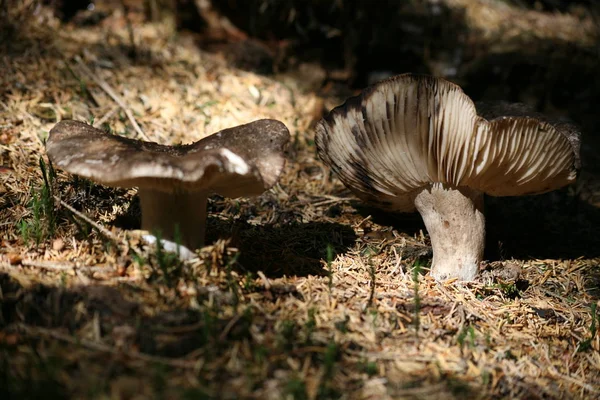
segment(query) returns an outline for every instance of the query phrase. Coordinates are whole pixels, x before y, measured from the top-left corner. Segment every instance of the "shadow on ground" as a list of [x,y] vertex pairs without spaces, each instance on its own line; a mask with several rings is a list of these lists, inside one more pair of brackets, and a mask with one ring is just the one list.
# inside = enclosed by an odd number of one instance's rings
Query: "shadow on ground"
[[535,196],[497,198],[487,197],[486,202],[487,247],[489,256],[495,259],[506,259],[510,258],[527,259],[531,258],[538,259],[550,258],[563,259],[573,259],[581,257],[592,258],[600,256],[600,210],[566,193],[567,190]]
[[[231,345],[251,338],[249,329],[252,323],[262,323],[263,319],[258,317],[250,306],[241,315],[227,316],[220,312],[224,304],[232,303],[230,293],[216,288],[210,292],[211,301],[205,303],[209,295],[203,292],[198,293],[199,306],[193,308],[166,303],[159,313],[148,315],[143,311],[157,300],[146,291],[126,286],[114,287],[94,284],[67,288],[39,284],[24,286],[16,279],[5,273],[0,273],[0,283],[3,293],[0,311],[0,397],[4,399],[46,398],[53,399],[65,398],[67,391],[65,381],[82,379],[99,386],[95,390],[108,391],[108,383],[127,373],[128,369],[123,363],[145,363],[150,369],[162,366],[167,369],[170,360],[193,353],[211,359],[220,357],[228,351]],[[225,374],[227,367],[223,364],[221,373]]]
[[[232,304],[233,299],[229,292],[214,287],[210,294],[213,300],[214,309],[204,305],[194,308],[172,307],[150,316],[144,314],[143,308],[154,301],[152,297],[142,291],[124,287],[111,287],[104,285],[89,285],[66,288],[36,284],[29,287],[22,286],[16,279],[5,273],[0,273],[0,285],[3,290],[4,299],[0,312],[0,331],[22,331],[30,333],[27,329],[41,329],[39,333],[40,339],[48,335],[49,329],[59,329],[62,334],[79,332],[84,337],[92,338],[92,328],[103,337],[104,344],[118,347],[126,343],[139,349],[143,353],[165,357],[181,357],[216,340],[221,334],[221,342],[227,338],[237,340],[247,336],[248,332],[241,333],[238,328],[246,326],[243,320],[224,336],[222,331],[232,318],[220,316],[217,308]],[[200,291],[197,296],[200,303],[208,298],[208,292]],[[178,331],[175,327],[187,327]],[[53,339],[64,340],[57,335]],[[96,348],[102,353],[105,348]],[[80,343],[85,348],[87,343]]]
[[[357,238],[351,226],[335,223],[320,222],[302,223],[291,222],[272,225],[253,225],[245,221],[238,219],[227,220],[222,218],[208,216],[206,231],[206,244],[210,245],[220,239],[231,239],[229,246],[239,249],[240,253],[236,266],[242,273],[262,271],[267,276],[273,278],[288,276],[327,275],[322,260],[327,260],[327,247],[331,246],[334,255],[344,253],[353,246]],[[136,195],[125,213],[118,215],[113,224],[123,229],[140,229],[140,221],[141,215],[138,198]]]
[[[486,226],[486,251],[485,258],[491,261],[495,261],[514,258],[519,259],[573,259],[581,257],[591,258],[600,257],[600,209],[580,200],[567,189],[542,195],[518,197],[486,197],[485,204]],[[392,214],[358,204],[353,204],[364,218],[370,215],[372,221],[383,226],[392,226],[398,231],[411,236],[418,235],[421,229],[426,234],[426,228],[418,213],[404,214]]]
[[[224,291],[214,290],[194,307],[181,306],[165,303],[157,313],[144,311],[158,298],[149,299],[149,292],[129,286],[110,287],[103,285],[89,285],[66,288],[37,284],[27,287],[6,273],[0,273],[0,286],[4,290],[0,313],[0,395],[2,399],[25,399],[32,398],[63,399],[74,390],[82,390],[78,382],[84,382],[84,397],[93,398],[92,393],[114,392],[120,381],[134,375],[141,378],[150,391],[162,392],[168,387],[166,379],[200,369],[202,376],[200,384],[212,382],[216,393],[228,392],[221,384],[239,373],[231,363],[222,361],[232,349],[250,345],[251,354],[242,354],[233,359],[249,368],[260,368],[265,362],[271,371],[285,368],[290,358],[298,355],[315,363],[324,363],[323,345],[310,339],[313,328],[308,322],[276,319],[250,304],[232,315],[223,315],[224,304],[229,304],[233,297]],[[429,393],[431,386],[445,398],[458,398],[472,395],[474,389],[459,376],[445,373],[431,381],[406,375],[401,386],[392,386],[392,390],[411,395]],[[346,350],[359,351],[363,348],[357,343],[348,343],[337,348],[336,362],[352,365],[356,362]],[[184,388],[177,388],[178,398],[221,398],[207,395],[181,396]],[[252,332],[263,332],[267,339],[258,343]],[[287,330],[277,326],[278,320]],[[323,398],[335,398],[339,396],[323,396]],[[273,372],[264,372],[269,378]]]
[[230,245],[241,250],[237,265],[244,273],[262,271],[268,277],[319,275],[323,276],[327,274],[322,260],[327,260],[327,247],[331,246],[334,258],[336,254],[345,253],[356,242],[356,235],[350,226],[334,223],[317,222],[309,223],[293,223],[282,225],[254,225],[241,221],[228,222],[215,218],[210,218],[207,227],[207,237],[208,243],[214,242],[219,238],[232,238]]

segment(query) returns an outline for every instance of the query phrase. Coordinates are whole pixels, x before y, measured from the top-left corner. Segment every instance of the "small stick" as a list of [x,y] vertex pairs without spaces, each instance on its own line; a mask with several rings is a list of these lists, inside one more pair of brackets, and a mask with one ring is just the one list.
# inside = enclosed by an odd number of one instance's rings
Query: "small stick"
[[394,253],[396,260],[397,260],[395,265],[393,269],[390,274],[391,276],[395,275],[398,270],[399,268],[401,273],[401,274],[404,278],[405,276],[404,270],[401,268],[401,264],[403,257],[403,252],[402,250],[400,255],[398,255],[396,249],[392,245],[392,249]]
[[369,257],[369,268],[371,285],[370,286],[370,293],[369,297],[365,310],[373,305],[373,301],[375,297],[376,285],[376,280],[375,267],[373,264],[371,259]]
[[361,225],[372,218],[372,216],[370,215],[361,220],[358,224],[354,226],[354,229],[358,229]]
[[74,263],[70,262],[36,261],[37,260],[23,260],[19,263],[24,266],[51,270],[55,270],[62,271],[83,270],[91,272],[100,271],[106,271],[111,267],[102,267],[78,266]]
[[95,228],[101,233],[108,238],[115,242],[119,242],[119,240],[114,234],[104,227],[94,221],[84,214],[74,208],[56,196],[53,197],[60,202],[60,204],[66,208],[71,212]]
[[264,285],[265,289],[270,290],[272,285],[271,284],[269,280],[266,276],[262,271],[258,271],[257,274],[261,279],[264,283]]
[[241,318],[241,314],[237,314],[229,321],[219,336],[219,341],[224,341],[232,328]]
[[99,127],[109,119],[118,111],[120,107],[117,105],[116,105],[107,113],[101,118],[99,120],[95,121],[94,122],[93,126],[98,128]]
[[108,83],[98,76],[91,71],[89,67],[84,64],[79,56],[75,56],[75,60],[85,73],[118,104],[123,110],[130,121],[136,131],[144,140],[149,141],[149,139],[140,127],[129,109],[126,105],[123,99],[112,89]]
[[59,201],[61,205],[68,209],[71,212],[98,230],[102,234],[106,237],[111,240],[115,243],[120,243],[125,246],[134,251],[137,255],[141,255],[138,249],[134,247],[130,247],[126,240],[119,240],[119,238],[110,231],[101,225],[97,223],[84,214],[74,208],[56,196],[54,196],[55,200]]
[[312,205],[316,207],[331,204],[340,203],[353,200],[355,199],[351,198],[337,198],[335,199],[330,199],[319,201],[312,203]]
[[159,363],[177,368],[194,369],[197,364],[195,361],[190,361],[150,355],[149,354],[132,352],[133,351],[122,350],[97,342],[82,338],[73,337],[50,329],[29,326],[24,324],[16,324],[15,326],[21,331],[31,335],[48,337],[72,344],[81,346],[91,350],[103,352],[118,356],[122,356],[141,361],[153,363]]
[[349,354],[365,358],[381,360],[388,360],[402,362],[427,363],[435,362],[436,358],[431,356],[412,354],[403,353],[399,352],[395,353],[389,352],[384,353],[376,352],[368,352],[359,350],[347,349],[344,351]]
[[82,273],[79,269],[75,269],[74,271],[77,277],[80,279],[84,286],[89,285],[91,281],[91,280]]
[[[85,96],[93,103],[95,107],[99,107],[100,103],[99,102],[96,98],[94,94],[85,87],[82,88]],[[83,80],[71,67],[69,63],[63,55],[63,57],[65,60],[65,64],[70,73],[81,83],[79,84],[83,84]]]
[[222,30],[232,38],[235,40],[243,40],[247,39],[248,35],[233,24],[230,19],[217,11],[213,6],[212,1],[208,0],[198,0],[195,2],[197,10],[201,17],[208,26],[210,28],[217,31]]

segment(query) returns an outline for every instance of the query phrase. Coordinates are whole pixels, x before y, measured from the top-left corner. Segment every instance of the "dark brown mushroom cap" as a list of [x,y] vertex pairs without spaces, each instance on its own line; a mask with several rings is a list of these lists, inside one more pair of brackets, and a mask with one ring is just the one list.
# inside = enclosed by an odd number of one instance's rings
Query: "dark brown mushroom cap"
[[550,124],[531,117],[508,117],[489,121],[478,116],[473,102],[458,86],[443,79],[427,76],[404,74],[383,81],[366,89],[358,96],[348,99],[346,103],[334,109],[316,126],[316,142],[319,155],[338,175],[344,184],[365,200],[395,211],[414,211],[414,196],[425,187],[436,182],[455,187],[467,187],[493,195],[504,196],[540,193],[558,188],[572,182],[576,175],[576,157],[568,139]]
[[51,161],[59,168],[109,186],[151,188],[167,192],[186,190],[210,190],[229,197],[258,195],[276,183],[285,163],[284,148],[289,141],[289,131],[282,122],[265,119],[223,130],[189,145],[170,146],[136,140],[106,133],[82,122],[68,120],[59,122],[50,132],[46,145],[46,151]]

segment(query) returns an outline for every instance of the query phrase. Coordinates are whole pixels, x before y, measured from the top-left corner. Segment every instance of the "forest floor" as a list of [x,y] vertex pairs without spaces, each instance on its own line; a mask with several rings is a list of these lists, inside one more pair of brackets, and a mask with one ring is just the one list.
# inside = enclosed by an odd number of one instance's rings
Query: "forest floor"
[[[600,336],[597,332],[600,291],[600,205],[586,188],[591,175],[574,187],[521,201],[492,199],[488,204],[488,247],[496,254],[476,282],[466,284],[436,282],[427,274],[431,256],[430,242],[419,216],[387,216],[362,206],[316,156],[313,126],[324,110],[342,102],[344,96],[316,94],[307,84],[316,73],[263,76],[230,67],[226,57],[201,51],[191,38],[162,24],[133,21],[134,46],[123,14],[115,11],[98,25],[81,27],[38,14],[36,24],[20,24],[0,55],[0,397],[4,399],[46,398],[295,399],[600,398]],[[185,263],[140,242],[139,207],[135,189],[113,189],[85,182],[49,166],[43,143],[53,125],[63,119],[83,120],[125,136],[140,138],[140,132],[159,143],[190,143],[218,130],[262,118],[283,120],[292,134],[284,174],[276,186],[257,198],[225,199],[214,195],[209,201],[208,244]]]

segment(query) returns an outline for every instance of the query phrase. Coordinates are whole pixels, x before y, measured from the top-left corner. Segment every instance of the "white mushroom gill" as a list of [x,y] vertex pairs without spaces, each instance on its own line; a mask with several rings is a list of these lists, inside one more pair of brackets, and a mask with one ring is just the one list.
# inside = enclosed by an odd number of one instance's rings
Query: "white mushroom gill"
[[483,212],[483,195],[508,196],[541,193],[556,189],[573,181],[576,175],[574,150],[568,139],[550,124],[528,117],[505,117],[489,121],[478,116],[473,102],[457,85],[434,77],[407,74],[394,77],[364,90],[361,95],[349,99],[318,123],[316,130],[316,143],[320,157],[330,166],[344,184],[364,200],[387,210],[402,212],[420,211],[432,241],[433,253],[432,275],[438,279],[455,278],[468,281],[474,278],[483,255],[485,228]]
[[575,180],[574,153],[566,137],[549,124],[530,117],[504,117],[480,124],[476,136],[479,145],[474,147],[472,156],[474,169],[463,183],[494,196],[513,196],[542,193],[557,189]]

